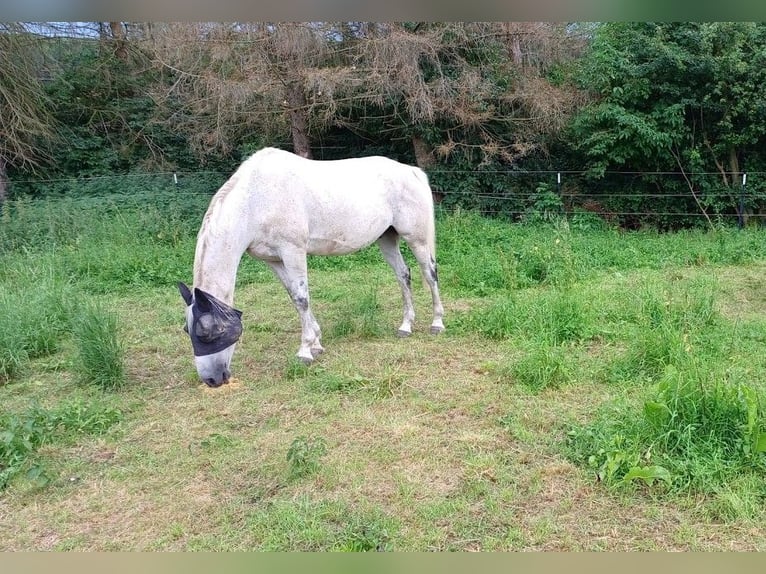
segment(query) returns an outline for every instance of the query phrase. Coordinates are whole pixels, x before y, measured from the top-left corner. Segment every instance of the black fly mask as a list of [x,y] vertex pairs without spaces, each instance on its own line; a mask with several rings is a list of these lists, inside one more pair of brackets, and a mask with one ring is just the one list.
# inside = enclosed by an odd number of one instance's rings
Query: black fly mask
[[195,287],[193,296],[186,284],[179,283],[178,288],[187,306],[191,305],[191,312],[192,316],[191,325],[187,322],[185,328],[191,339],[194,355],[199,356],[211,355],[227,348],[236,342],[240,337],[243,329],[241,319],[242,312],[228,305],[206,292]]

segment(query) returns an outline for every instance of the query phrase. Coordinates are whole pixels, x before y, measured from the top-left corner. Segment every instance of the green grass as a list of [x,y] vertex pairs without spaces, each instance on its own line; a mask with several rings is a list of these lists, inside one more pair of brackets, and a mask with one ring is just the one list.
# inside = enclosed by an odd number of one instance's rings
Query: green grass
[[766,352],[766,236],[757,229],[661,234],[563,222],[517,225],[464,212],[440,215],[437,227],[438,260],[447,331],[435,337],[428,334],[430,297],[414,273],[416,320],[413,336],[403,340],[394,335],[401,318],[400,292],[392,273],[374,247],[350,256],[309,260],[313,310],[323,329],[326,352],[309,368],[295,359],[300,323],[286,293],[262,262],[242,261],[235,298],[246,328],[233,361],[234,382],[209,390],[197,381],[175,281],[190,282],[196,231],[207,203],[203,197],[157,193],[151,200],[147,195],[5,203],[0,214],[0,447],[1,499],[10,519],[0,525],[0,550],[279,550],[283,551],[584,550],[764,550]]
[[49,409],[44,408],[37,404],[30,405],[22,412],[3,412],[0,416],[0,489],[7,487],[9,482],[24,471],[24,476],[36,486],[45,486],[50,482],[51,478],[43,462],[36,457],[37,451],[44,445],[54,442],[71,441],[84,434],[103,434],[121,419],[122,413],[114,407],[99,404],[95,401],[69,400]]
[[[762,479],[766,468],[766,417],[763,410],[762,388],[742,380],[742,374],[691,361],[682,369],[669,365],[660,381],[648,391],[641,392],[642,404],[630,402],[617,402],[599,413],[595,420],[575,427],[569,434],[572,459],[593,467],[600,480],[611,485],[623,485],[632,481],[663,482],[659,491],[702,493],[716,500],[720,492],[731,492],[731,485],[740,482],[736,496],[754,500],[761,499],[765,493],[757,480],[745,481],[747,477]],[[746,514],[744,518],[756,519],[759,511]]]

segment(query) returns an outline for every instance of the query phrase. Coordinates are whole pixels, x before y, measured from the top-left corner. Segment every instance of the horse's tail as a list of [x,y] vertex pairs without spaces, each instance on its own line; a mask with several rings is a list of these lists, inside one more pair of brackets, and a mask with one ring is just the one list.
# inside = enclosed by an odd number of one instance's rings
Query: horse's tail
[[[436,269],[436,243],[435,220],[433,196],[428,177],[426,173],[421,168],[414,168],[415,176],[421,184],[424,191],[424,207],[427,206],[428,214],[425,219],[426,221],[426,238],[432,266]],[[422,277],[424,286],[429,287],[425,277]]]

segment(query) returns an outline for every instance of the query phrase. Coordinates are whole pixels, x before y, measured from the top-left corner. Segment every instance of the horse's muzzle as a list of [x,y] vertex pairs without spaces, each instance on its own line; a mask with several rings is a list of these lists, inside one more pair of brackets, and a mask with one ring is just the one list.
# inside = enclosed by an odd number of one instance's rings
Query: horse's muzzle
[[222,373],[222,374],[220,379],[212,378],[206,378],[202,380],[207,386],[212,388],[216,388],[228,383],[230,378],[230,372],[227,370]]

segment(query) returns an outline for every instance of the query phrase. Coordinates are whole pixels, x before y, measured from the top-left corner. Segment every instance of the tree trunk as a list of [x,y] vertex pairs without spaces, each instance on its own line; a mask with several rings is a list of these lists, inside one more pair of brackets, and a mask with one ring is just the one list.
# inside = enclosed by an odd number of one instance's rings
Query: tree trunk
[[117,58],[123,61],[127,61],[128,54],[126,44],[126,29],[122,22],[109,22],[112,38],[115,42],[115,48],[114,52]]
[[302,88],[302,84],[298,82],[288,83],[286,97],[288,118],[290,123],[290,127],[294,153],[303,157],[310,159],[312,158],[309,135],[308,134],[308,122],[305,96]]
[[0,156],[0,205],[6,200],[7,196],[7,177],[6,162],[4,158]]
[[511,55],[512,62],[519,67],[523,65],[523,52],[522,52],[520,35],[516,29],[517,25],[516,23],[509,22],[505,22],[503,27],[505,32],[507,45]]
[[412,142],[417,166],[422,169],[425,170],[433,165],[435,161],[432,149],[430,147],[420,136],[412,136]]

